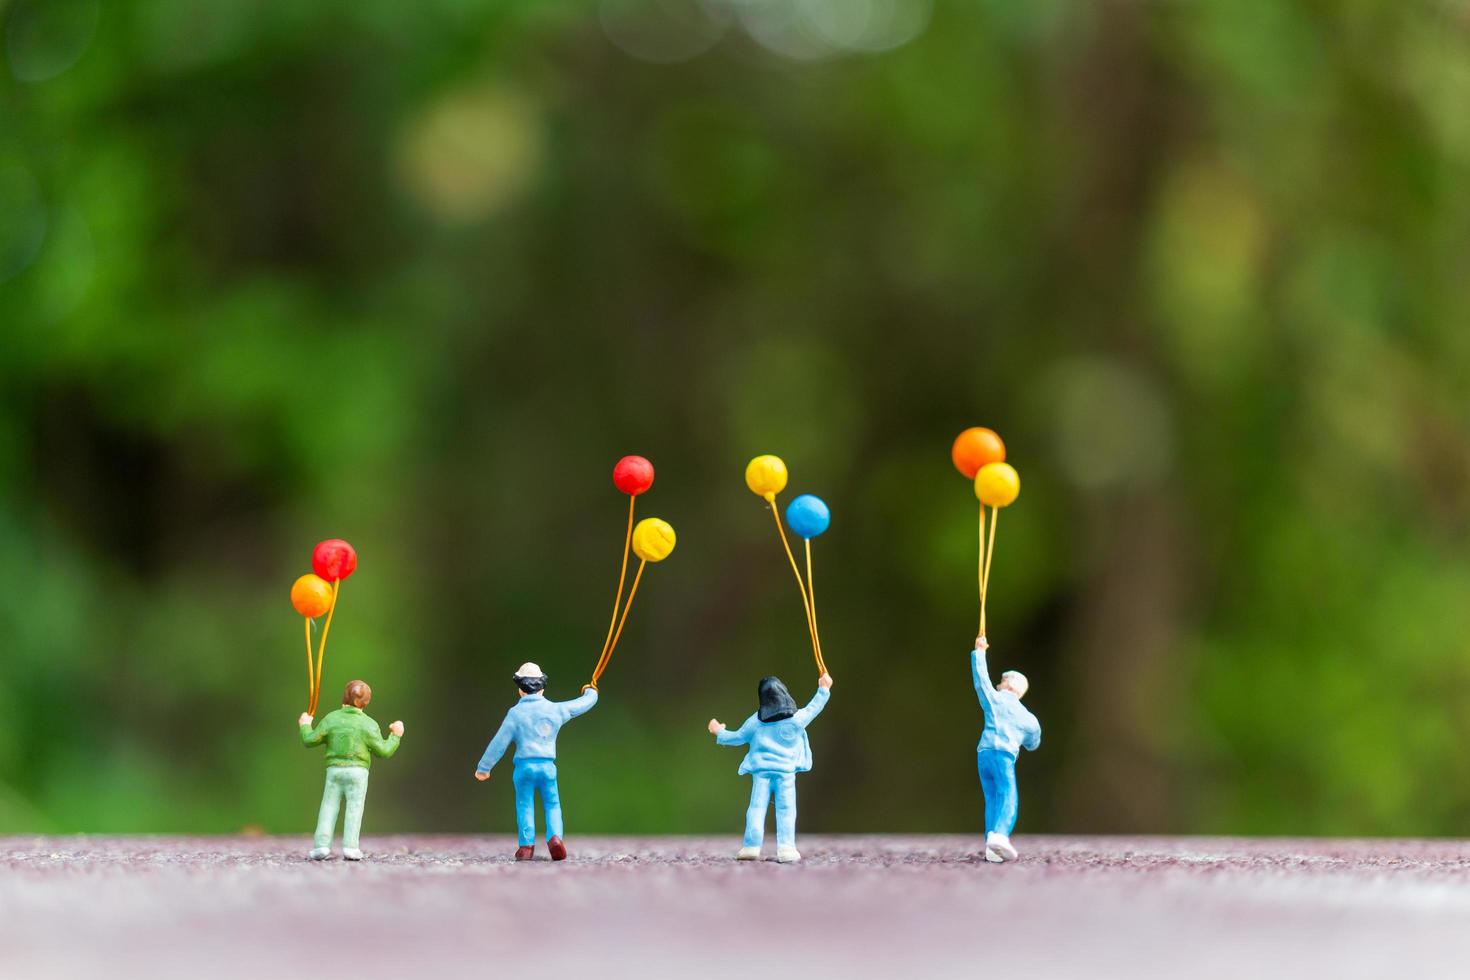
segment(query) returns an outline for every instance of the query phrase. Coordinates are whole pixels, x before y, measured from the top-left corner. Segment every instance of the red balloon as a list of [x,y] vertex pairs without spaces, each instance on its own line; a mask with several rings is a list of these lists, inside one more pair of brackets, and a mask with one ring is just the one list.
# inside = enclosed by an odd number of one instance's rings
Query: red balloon
[[634,496],[644,493],[651,487],[654,479],[654,469],[650,461],[641,456],[629,455],[619,460],[613,471],[613,480],[617,488],[623,493]]
[[344,580],[354,572],[357,566],[357,555],[354,548],[343,539],[329,539],[318,544],[314,550],[312,558],[312,566],[315,574],[328,581]]

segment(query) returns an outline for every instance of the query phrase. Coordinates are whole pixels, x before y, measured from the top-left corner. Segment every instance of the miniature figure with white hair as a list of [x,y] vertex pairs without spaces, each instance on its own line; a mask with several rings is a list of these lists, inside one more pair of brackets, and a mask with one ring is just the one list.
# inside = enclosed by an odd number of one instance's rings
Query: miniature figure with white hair
[[986,860],[997,863],[1015,860],[1018,855],[1010,840],[1018,812],[1018,792],[1015,771],[1017,756],[1022,748],[1032,752],[1039,747],[1041,731],[1038,719],[1020,703],[1030,686],[1026,676],[1014,670],[1003,672],[999,686],[992,685],[986,660],[988,645],[985,636],[977,636],[972,659],[973,682],[984,713],[985,725],[977,750],[977,764],[985,800]]
[[519,690],[519,702],[510,709],[475,770],[475,779],[484,781],[512,743],[516,745],[513,776],[516,798],[518,833],[517,861],[528,861],[534,858],[536,793],[540,794],[545,814],[548,850],[553,861],[565,860],[568,852],[562,839],[564,829],[555,762],[557,733],[566,722],[584,713],[596,704],[598,697],[596,688],[588,686],[580,697],[566,702],[551,702],[544,695],[547,677],[536,663],[526,662],[515,672],[513,679]]

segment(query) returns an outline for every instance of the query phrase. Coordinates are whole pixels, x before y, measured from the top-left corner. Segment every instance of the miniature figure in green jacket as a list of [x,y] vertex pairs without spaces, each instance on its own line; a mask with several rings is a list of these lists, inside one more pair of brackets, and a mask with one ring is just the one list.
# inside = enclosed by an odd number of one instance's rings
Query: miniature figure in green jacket
[[328,714],[314,730],[312,715],[303,713],[298,720],[302,742],[307,748],[326,743],[326,782],[310,859],[323,860],[330,857],[332,840],[339,812],[345,799],[343,827],[343,858],[360,861],[359,836],[372,756],[390,758],[398,748],[404,729],[402,721],[394,721],[389,727],[390,734],[385,740],[377,723],[362,711],[371,702],[371,688],[362,680],[353,680],[346,687],[341,708]]

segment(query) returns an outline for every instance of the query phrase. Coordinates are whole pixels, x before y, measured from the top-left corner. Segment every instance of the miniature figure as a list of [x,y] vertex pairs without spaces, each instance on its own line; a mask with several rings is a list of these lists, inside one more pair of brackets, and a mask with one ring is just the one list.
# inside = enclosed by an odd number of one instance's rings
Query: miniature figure
[[512,742],[516,745],[513,775],[517,806],[518,846],[515,856],[516,861],[530,861],[534,858],[536,792],[540,793],[545,813],[547,847],[553,861],[564,861],[568,855],[562,838],[563,824],[555,763],[557,733],[565,723],[591,709],[598,701],[598,691],[589,685],[577,699],[565,702],[551,702],[543,694],[547,678],[538,665],[529,662],[522,665],[512,677],[519,690],[519,701],[508,712],[503,723],[487,747],[475,771],[475,779],[485,781]]
[[977,764],[985,800],[986,860],[995,863],[1015,860],[1018,856],[1009,839],[1018,815],[1018,793],[1015,773],[1016,759],[1021,748],[1032,751],[1039,747],[1041,734],[1038,719],[1020,703],[1030,686],[1026,676],[1014,670],[1003,673],[998,687],[991,684],[987,662],[988,641],[983,634],[977,637],[972,658],[973,682],[984,713],[985,725],[977,750]]
[[385,740],[377,723],[363,712],[371,701],[372,691],[363,680],[352,680],[345,688],[341,708],[328,714],[314,730],[312,714],[302,713],[298,720],[302,742],[307,748],[326,742],[326,780],[310,860],[324,860],[330,857],[332,840],[339,812],[345,799],[342,842],[344,859],[360,861],[359,836],[372,755],[387,759],[397,752],[404,729],[402,721],[395,721],[389,725],[390,734]]
[[777,845],[776,860],[781,863],[794,863],[802,858],[795,846],[796,803],[795,774],[812,769],[812,754],[806,728],[828,703],[833,680],[825,671],[818,680],[818,690],[806,707],[799,709],[784,684],[774,676],[763,677],[758,686],[759,709],[733,733],[715,719],[709,720],[708,731],[715,735],[717,744],[727,746],[750,745],[749,751],[738,769],[740,775],[752,775],[752,791],[742,848],[737,853],[737,860],[760,860],[766,816],[771,797],[775,797]]

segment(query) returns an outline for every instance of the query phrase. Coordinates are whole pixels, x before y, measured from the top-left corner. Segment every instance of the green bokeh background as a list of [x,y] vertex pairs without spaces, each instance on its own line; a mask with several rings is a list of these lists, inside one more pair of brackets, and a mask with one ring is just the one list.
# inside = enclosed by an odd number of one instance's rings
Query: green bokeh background
[[[481,787],[470,770],[515,695],[508,675],[528,658],[547,668],[553,698],[572,697],[591,671],[610,611],[625,509],[608,476],[620,454],[649,455],[660,475],[640,509],[677,527],[678,551],[648,573],[597,709],[562,733],[561,783],[571,832],[739,832],[748,785],[703,724],[746,716],[762,673],[781,673],[802,699],[814,684],[802,613],[767,513],[740,478],[750,456],[774,451],[835,516],[816,549],[819,608],[835,697],[812,731],[817,767],[799,783],[804,831],[977,831],[982,807],[972,753],[981,722],[966,663],[975,628],[973,496],[947,460],[950,438],[971,423],[1002,431],[1025,488],[1001,522],[990,611],[994,667],[1025,670],[1046,738],[1022,763],[1022,831],[1462,834],[1470,816],[1470,111],[1470,7],[1465,2],[933,0],[686,0],[320,0],[0,1],[0,832],[310,830],[322,764],[294,735],[305,698],[300,625],[286,594],[319,538],[346,536],[362,555],[333,627],[324,700],[355,675],[374,685],[373,716],[408,724],[403,751],[375,767],[366,830],[511,830],[509,767]],[[913,38],[878,51],[853,49],[852,9],[923,16]]]

